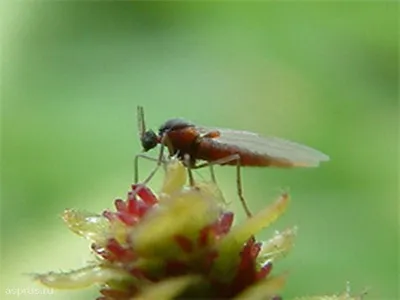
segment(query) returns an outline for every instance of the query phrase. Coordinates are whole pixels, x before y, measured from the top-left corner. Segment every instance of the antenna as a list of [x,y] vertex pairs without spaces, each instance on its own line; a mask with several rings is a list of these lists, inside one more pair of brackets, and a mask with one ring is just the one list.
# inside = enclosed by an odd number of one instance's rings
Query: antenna
[[146,131],[145,121],[144,116],[144,110],[142,106],[138,106],[137,109],[137,116],[138,124],[139,136],[141,139]]

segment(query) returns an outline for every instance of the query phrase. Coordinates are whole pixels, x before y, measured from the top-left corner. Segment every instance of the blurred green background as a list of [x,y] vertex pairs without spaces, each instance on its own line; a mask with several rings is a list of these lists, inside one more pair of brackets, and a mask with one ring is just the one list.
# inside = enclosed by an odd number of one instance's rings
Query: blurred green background
[[[32,2],[6,3],[3,12],[2,58],[1,165],[1,299],[16,298],[5,294],[5,288],[38,288],[26,273],[78,269],[91,259],[88,242],[69,232],[59,217],[65,208],[76,208],[97,212],[112,206],[114,198],[125,197],[133,178],[133,156],[140,151],[136,123],[136,105],[144,105],[149,128],[155,129],[168,118],[182,117],[204,125],[244,129],[291,139],[314,147],[330,155],[332,160],[316,169],[245,169],[243,173],[244,193],[253,211],[264,207],[276,197],[282,188],[290,188],[292,199],[289,211],[272,228],[277,231],[297,224],[299,230],[296,246],[289,256],[277,264],[276,270],[291,270],[284,297],[342,292],[348,280],[355,293],[371,287],[369,299],[399,299],[398,170],[399,6],[397,2],[318,2],[195,3],[173,2],[146,3],[76,2]],[[241,219],[245,218],[236,195],[234,169],[220,166],[216,172],[221,188]],[[94,299],[98,289],[94,287],[80,291],[58,291],[50,297],[56,299]],[[143,162],[140,167],[143,176],[153,167],[151,162]],[[151,184],[156,189],[161,185],[159,176]],[[266,238],[274,231],[267,230],[259,237]],[[208,178],[206,172],[199,172],[199,177]],[[42,300],[45,296],[24,296]]]

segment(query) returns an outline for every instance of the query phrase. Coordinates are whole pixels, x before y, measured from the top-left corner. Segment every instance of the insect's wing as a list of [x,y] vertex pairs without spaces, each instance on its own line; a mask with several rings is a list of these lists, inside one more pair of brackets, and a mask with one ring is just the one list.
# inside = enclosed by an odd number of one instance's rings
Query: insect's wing
[[231,145],[246,152],[250,152],[281,161],[285,161],[293,166],[304,167],[316,167],[321,162],[330,160],[328,156],[319,151],[301,144],[283,139],[274,137],[264,137],[252,132],[235,130],[220,128],[208,128],[202,127],[201,132],[219,132],[219,136],[212,138],[214,142],[226,145]]

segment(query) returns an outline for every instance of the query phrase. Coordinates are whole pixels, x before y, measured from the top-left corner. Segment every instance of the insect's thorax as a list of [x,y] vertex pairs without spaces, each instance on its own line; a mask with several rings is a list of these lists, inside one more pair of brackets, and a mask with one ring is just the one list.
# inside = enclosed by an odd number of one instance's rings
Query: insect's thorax
[[184,120],[180,119],[171,119],[162,125],[159,130],[159,135],[164,139],[164,143],[168,148],[171,156],[177,154],[179,158],[183,159],[186,154],[188,154],[192,161],[196,155],[199,137],[199,133],[193,124]]

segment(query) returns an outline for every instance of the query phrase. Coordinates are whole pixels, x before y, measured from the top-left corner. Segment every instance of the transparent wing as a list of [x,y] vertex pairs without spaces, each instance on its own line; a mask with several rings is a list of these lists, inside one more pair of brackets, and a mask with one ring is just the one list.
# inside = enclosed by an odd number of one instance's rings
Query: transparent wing
[[[328,161],[330,157],[323,153],[310,147],[298,143],[275,137],[264,137],[256,133],[251,132],[220,128],[212,128],[202,127],[198,129],[207,139],[207,135],[209,135],[215,143],[219,143],[225,145],[231,145],[241,150],[281,160],[289,161],[295,166],[313,167],[318,166],[320,162]],[[219,136],[215,134],[209,134],[207,133],[219,132]]]

